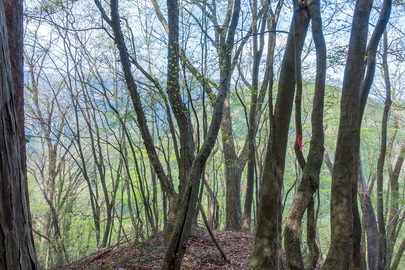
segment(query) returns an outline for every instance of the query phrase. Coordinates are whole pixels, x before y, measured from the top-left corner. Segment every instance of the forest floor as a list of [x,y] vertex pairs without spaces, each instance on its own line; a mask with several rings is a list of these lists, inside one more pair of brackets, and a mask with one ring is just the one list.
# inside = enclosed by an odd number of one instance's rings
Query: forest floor
[[[205,228],[194,226],[191,234],[187,243],[188,245],[186,253],[184,257],[181,269],[210,269],[214,270],[223,269],[248,269],[252,254],[254,245],[254,234],[240,231],[230,231],[212,230],[215,238],[230,261],[230,264],[222,257]],[[92,255],[65,266],[59,269],[66,270],[78,269],[87,270],[128,270],[133,269],[152,270],[159,269],[165,250],[165,237],[163,232],[159,232],[148,239],[148,241],[130,244],[126,246],[118,245],[102,250]],[[323,262],[318,262],[316,269],[322,269]],[[285,261],[285,255],[282,260]]]
[[[188,247],[182,263],[182,269],[247,269],[250,262],[254,244],[254,238],[253,234],[244,232],[213,230],[213,234],[226,255],[230,259],[230,263],[225,261],[216,247],[206,229],[201,227],[194,227],[188,241]],[[77,269],[96,270],[111,270],[144,269],[146,270],[159,269],[165,250],[164,232],[159,232],[147,241],[140,243],[131,244],[125,247],[118,246],[100,251],[91,256],[72,263],[63,267],[63,270]]]

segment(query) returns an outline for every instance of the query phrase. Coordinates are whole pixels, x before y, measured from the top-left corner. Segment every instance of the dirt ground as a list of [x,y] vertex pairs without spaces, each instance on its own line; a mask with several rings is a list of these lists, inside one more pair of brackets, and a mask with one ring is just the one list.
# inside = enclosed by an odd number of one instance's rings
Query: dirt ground
[[[194,227],[188,241],[188,247],[183,262],[182,269],[247,269],[249,264],[254,244],[254,237],[251,233],[228,231],[213,231],[216,239],[231,262],[229,263],[225,261],[214,244],[206,229],[199,227]],[[130,244],[124,247],[120,246],[103,250],[89,257],[75,262],[63,267],[62,270],[75,269],[87,269],[91,270],[108,269],[120,270],[135,269],[144,269],[146,270],[159,269],[165,249],[164,234],[161,232],[150,238],[147,242]]]

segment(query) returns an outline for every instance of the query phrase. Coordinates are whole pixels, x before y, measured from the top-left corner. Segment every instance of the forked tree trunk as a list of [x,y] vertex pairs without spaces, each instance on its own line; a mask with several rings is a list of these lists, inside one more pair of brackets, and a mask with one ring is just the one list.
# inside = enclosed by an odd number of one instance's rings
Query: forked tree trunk
[[[0,0],[0,98],[0,269],[38,269],[31,227],[25,164],[25,156],[23,148],[23,104],[22,100],[23,90],[23,63],[22,38],[23,34],[22,13],[22,0],[6,1]],[[9,26],[13,28],[13,32],[8,40],[6,21],[6,12]]]
[[359,186],[358,188],[362,211],[364,219],[364,225],[367,236],[368,265],[370,270],[376,270],[383,269],[383,259],[380,238],[377,221],[370,196],[367,187],[363,174],[362,166],[359,160]]
[[[295,72],[294,41],[294,37],[290,34],[288,37],[281,70],[279,82],[279,89],[274,114],[270,110],[270,134],[263,172],[262,186],[260,192],[260,196],[257,217],[257,229],[255,237],[255,244],[252,258],[249,269],[279,269],[281,257],[279,253],[281,249],[281,230],[282,204],[281,200],[287,143],[289,125],[292,111],[293,100],[295,89],[295,81],[294,76]],[[306,8],[300,9],[300,29],[296,29],[301,32],[299,44],[300,48],[302,48],[309,22],[308,14]],[[296,14],[294,14],[290,32],[295,32],[294,22]]]
[[[206,137],[201,148],[193,161],[184,191],[180,201],[177,217],[173,232],[165,252],[161,267],[162,270],[176,269],[180,270],[183,257],[186,250],[186,242],[190,233],[193,219],[197,208],[198,198],[198,191],[201,179],[206,162],[215,144],[220,127],[223,114],[225,98],[230,85],[232,57],[231,53],[233,48],[235,31],[238,23],[241,3],[240,0],[236,0],[233,9],[226,44],[233,44],[226,47],[219,58],[220,64],[224,66],[224,70],[228,72],[227,76],[224,76],[224,80],[220,84],[210,126]],[[173,12],[173,9],[177,9],[177,5],[176,1],[172,1],[168,0],[169,20],[174,19],[178,20],[178,13]],[[176,18],[170,18],[173,14]],[[172,42],[178,42],[178,40],[172,40]],[[169,39],[169,49],[171,44]]]
[[342,90],[340,122],[336,147],[335,160],[332,176],[331,207],[331,246],[325,264],[324,269],[349,269],[352,261],[353,241],[352,178],[352,171],[354,163],[356,143],[360,125],[360,90],[363,74],[363,68],[364,58],[366,54],[366,47],[369,15],[371,10],[372,2],[365,0],[358,0],[355,8],[348,54]]
[[304,265],[300,246],[302,230],[302,220],[304,213],[307,208],[308,221],[312,228],[306,228],[313,231],[307,231],[308,236],[312,236],[310,246],[311,263],[306,265],[314,269],[319,255],[316,251],[314,215],[313,206],[313,196],[319,186],[319,176],[323,158],[324,146],[323,115],[326,69],[326,47],[322,31],[322,23],[320,11],[320,4],[319,0],[310,1],[308,3],[309,15],[312,21],[312,30],[316,48],[316,56],[317,70],[316,75],[315,90],[313,102],[313,109],[311,118],[312,128],[312,135],[307,162],[303,170],[303,175],[296,195],[287,217],[285,235],[285,246],[288,269],[304,269]]
[[[359,181],[360,155],[360,132],[363,115],[370,90],[373,82],[376,66],[376,57],[378,45],[388,23],[390,16],[392,4],[392,0],[385,0],[383,3],[378,20],[371,37],[366,52],[366,71],[360,87],[360,109],[359,130],[357,134],[357,139],[355,147],[353,168],[352,175],[352,196],[353,224],[353,236],[352,269],[362,269],[361,243],[361,224],[357,202],[357,197]],[[379,220],[380,229],[379,233],[383,236],[382,241],[382,248],[384,251],[385,243],[385,229],[382,220]],[[384,164],[383,160],[385,159],[385,141],[381,146],[381,150],[378,167]],[[385,134],[383,126],[382,137],[387,137],[383,135]],[[371,247],[370,250],[372,250],[378,247]]]

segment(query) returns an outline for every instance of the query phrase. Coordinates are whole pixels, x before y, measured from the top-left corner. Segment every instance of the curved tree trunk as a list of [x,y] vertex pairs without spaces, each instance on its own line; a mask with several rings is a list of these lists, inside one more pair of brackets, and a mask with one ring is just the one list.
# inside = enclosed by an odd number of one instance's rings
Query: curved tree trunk
[[[363,115],[370,90],[373,82],[376,66],[376,56],[379,42],[384,32],[390,16],[392,4],[392,0],[385,0],[383,3],[378,20],[373,32],[367,48],[366,55],[366,72],[360,88],[360,109],[359,130],[357,134],[357,141],[355,146],[353,170],[352,173],[352,191],[353,229],[353,249],[352,256],[353,260],[352,269],[362,269],[361,260],[361,224],[357,202],[357,190],[359,183],[359,173],[358,173],[360,165],[360,132]],[[378,171],[382,169],[384,163],[386,148],[386,136],[383,126],[382,135],[382,140],[385,140],[381,145],[381,149],[378,164],[377,174],[377,183],[378,181]],[[385,231],[384,220],[378,217],[379,233],[382,235],[381,242],[383,253],[383,261],[385,254],[386,247],[385,240]],[[382,196],[378,198],[378,204],[382,209]],[[389,106],[385,106],[384,111],[389,110]],[[380,179],[380,185],[383,179]],[[381,209],[377,209],[377,213]],[[386,114],[383,118],[387,116]]]
[[[244,207],[242,230],[250,230],[251,222],[251,216],[253,200],[254,183],[257,183],[259,177],[256,175],[256,145],[255,138],[259,124],[262,105],[268,88],[272,87],[273,75],[272,69],[273,67],[275,46],[276,42],[276,36],[275,32],[280,12],[283,5],[283,0],[279,0],[276,8],[274,12],[271,9],[270,3],[264,3],[263,9],[266,16],[264,16],[261,22],[261,28],[257,30],[258,26],[257,17],[258,16],[257,3],[255,0],[256,10],[253,16],[253,37],[254,41],[253,56],[254,58],[252,70],[252,84],[250,88],[251,96],[248,125],[248,131],[247,138],[245,142],[248,146],[248,157],[246,187],[246,193]],[[265,74],[259,91],[259,68],[264,48],[264,35],[266,24],[270,32],[268,36],[268,44]],[[260,30],[260,38],[258,43],[257,36],[257,31]]]
[[390,268],[392,270],[396,270],[398,267],[401,260],[403,254],[405,250],[405,238],[404,238],[401,243],[398,249],[393,262]]
[[[291,116],[295,86],[294,73],[295,75],[294,38],[291,34],[288,37],[281,70],[280,75],[277,99],[274,114],[270,110],[270,133],[263,172],[262,186],[260,190],[260,195],[257,217],[257,229],[255,237],[255,244],[252,258],[249,269],[278,269],[280,265],[281,233],[282,204],[281,199],[287,142],[289,125]],[[309,22],[308,14],[306,8],[300,10],[300,30],[300,48],[302,48]],[[290,31],[292,33],[295,31],[294,22],[296,14],[294,14]]]
[[[300,246],[301,242],[302,220],[304,213],[307,208],[308,220],[314,220],[313,201],[313,195],[319,187],[319,178],[320,170],[322,165],[324,148],[323,115],[326,69],[326,47],[322,31],[322,21],[320,11],[320,4],[319,0],[308,1],[309,14],[312,21],[312,30],[316,48],[317,62],[317,70],[313,108],[311,119],[312,125],[312,135],[308,157],[308,161],[303,170],[303,175],[296,195],[287,217],[285,233],[285,246],[288,269],[304,269],[304,265]],[[312,259],[312,264],[315,268],[319,253],[310,255],[316,259]],[[316,252],[315,236],[313,237],[312,248],[311,252]],[[308,235],[315,235],[315,231],[307,232]],[[309,207],[312,201],[312,211],[309,211]]]
[[[161,267],[162,270],[174,269],[179,270],[186,250],[186,242],[190,233],[193,219],[197,208],[198,198],[198,193],[200,182],[206,162],[215,145],[217,137],[220,127],[223,115],[225,99],[229,88],[231,78],[232,54],[235,33],[239,18],[241,1],[237,0],[234,3],[230,18],[229,32],[225,44],[232,44],[223,48],[219,58],[220,64],[224,69],[220,71],[226,74],[221,74],[221,78],[225,78],[221,82],[216,100],[211,123],[206,137],[201,148],[198,152],[195,159],[192,164],[185,188],[179,204],[178,213],[174,229],[167,246]],[[168,0],[168,5],[169,21],[171,16],[178,20],[178,13],[172,11],[177,8],[177,1],[172,1]]]

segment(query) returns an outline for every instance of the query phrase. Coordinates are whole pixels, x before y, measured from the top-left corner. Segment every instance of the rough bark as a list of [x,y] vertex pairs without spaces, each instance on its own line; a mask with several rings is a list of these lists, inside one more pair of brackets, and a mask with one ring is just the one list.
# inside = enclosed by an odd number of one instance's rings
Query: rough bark
[[360,125],[360,90],[363,74],[363,64],[366,53],[366,46],[368,30],[368,22],[372,1],[360,0],[356,2],[353,20],[347,60],[344,76],[342,91],[340,121],[332,177],[331,206],[331,246],[324,267],[326,269],[348,269],[352,263],[353,241],[353,215],[352,202],[353,198],[352,189],[352,171],[354,163],[356,143]]
[[[288,131],[292,110],[294,91],[295,93],[295,81],[294,77],[295,71],[294,42],[294,37],[290,34],[288,37],[280,74],[277,100],[275,106],[274,117],[272,111],[270,111],[270,133],[263,171],[262,188],[261,186],[257,218],[257,229],[255,237],[255,245],[249,269],[278,269],[280,265],[281,231],[282,204],[281,199],[286,150],[287,146]],[[309,22],[307,10],[303,8],[300,12],[300,44],[302,48]],[[294,20],[296,15],[295,13],[292,21],[290,33],[294,33]]]
[[24,80],[20,80],[23,78],[23,42],[23,22],[23,0],[4,0],[4,4],[6,17],[9,51],[10,51],[11,71],[12,74],[15,94],[15,104],[17,123],[21,131],[18,136],[20,141],[20,148],[24,173],[26,175],[27,171],[26,160],[25,133],[24,124],[25,120],[24,107]]
[[383,258],[380,239],[380,235],[378,231],[378,226],[377,221],[370,196],[367,187],[366,182],[364,178],[361,163],[359,160],[359,185],[358,190],[360,199],[361,207],[364,219],[364,224],[365,230],[367,234],[368,266],[370,270],[374,270],[383,269]]
[[[357,202],[357,189],[359,181],[359,174],[358,174],[360,162],[360,130],[364,111],[375,73],[376,63],[376,56],[379,43],[388,22],[391,12],[392,0],[385,0],[383,3],[379,18],[367,47],[366,56],[366,72],[360,88],[360,110],[359,131],[357,134],[357,140],[354,155],[354,161],[352,175],[352,192],[353,200],[352,198],[353,220],[353,263],[352,268],[357,269],[361,269],[361,236],[361,224]],[[382,137],[385,137],[384,141],[381,145],[381,149],[380,154],[384,155],[379,157],[378,166],[382,170],[384,162],[386,143],[386,131],[383,126]],[[382,248],[385,255],[385,230],[384,221],[379,219],[379,225],[380,235],[382,235]],[[382,196],[378,198],[378,204],[382,203]],[[377,184],[378,182],[378,170],[377,171]]]
[[[317,68],[314,97],[313,102],[313,109],[311,117],[312,129],[312,135],[307,162],[303,170],[303,175],[296,195],[287,217],[284,242],[286,253],[288,269],[304,269],[304,264],[302,260],[301,243],[302,220],[304,213],[307,208],[308,220],[310,221],[314,220],[313,202],[313,196],[319,186],[319,178],[320,170],[322,165],[324,148],[323,115],[325,85],[326,69],[326,47],[322,31],[322,21],[320,11],[320,3],[318,0],[308,1],[309,15],[312,21],[312,31],[316,48],[316,56]],[[313,259],[310,265],[315,266],[318,258],[316,250],[315,238],[313,236],[311,244],[311,251]],[[315,230],[306,233],[315,236]],[[309,211],[309,207],[312,201],[312,211]],[[314,224],[310,224],[313,230],[315,228]]]
[[223,150],[225,161],[226,196],[226,212],[225,210],[226,217],[225,230],[240,230],[242,227],[241,201],[240,196],[241,176],[242,172],[242,165],[235,151],[235,147],[233,137],[230,103],[230,98],[228,94],[225,100],[224,111],[221,127]]
[[[23,81],[22,42],[23,31],[22,22],[22,1],[0,1],[0,81],[1,85],[0,90],[0,181],[1,188],[0,213],[0,269],[38,269],[31,227],[28,199],[25,156],[21,149],[21,139],[23,135],[23,105],[21,96],[23,92]],[[12,35],[8,38],[6,22],[6,16],[8,21],[14,24]],[[10,44],[19,44],[20,46],[9,48]],[[8,5],[6,15],[4,3]]]

